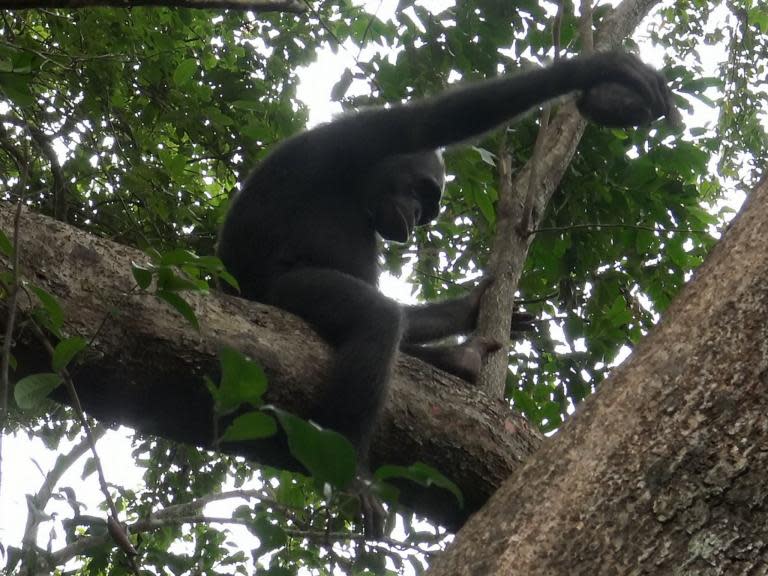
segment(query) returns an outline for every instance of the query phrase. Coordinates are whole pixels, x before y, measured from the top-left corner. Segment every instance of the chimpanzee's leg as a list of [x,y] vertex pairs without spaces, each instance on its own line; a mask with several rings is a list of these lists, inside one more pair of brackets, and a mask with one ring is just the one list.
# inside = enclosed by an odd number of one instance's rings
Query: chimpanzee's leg
[[400,342],[403,322],[400,305],[380,294],[376,288],[356,278],[331,269],[299,268],[277,278],[270,284],[269,303],[296,314],[310,323],[336,350],[336,359],[332,377],[320,407],[314,417],[319,423],[343,434],[356,446],[362,468],[367,468],[368,451],[371,435],[386,399],[392,367]]
[[475,329],[480,300],[483,294],[493,280],[486,277],[470,293],[461,298],[405,308],[406,320],[406,328],[400,348],[404,353],[421,359],[443,370],[472,382],[476,380],[485,358],[489,353],[498,350],[501,346],[496,340],[480,337],[471,337],[461,344],[453,345],[421,346],[420,344],[436,341],[453,335],[470,333]]

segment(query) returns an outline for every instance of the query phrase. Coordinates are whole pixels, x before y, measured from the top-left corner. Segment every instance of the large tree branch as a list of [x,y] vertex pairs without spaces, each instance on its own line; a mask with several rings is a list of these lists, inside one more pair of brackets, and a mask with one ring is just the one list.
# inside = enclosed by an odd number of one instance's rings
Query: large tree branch
[[[90,338],[104,324],[82,363],[70,369],[85,410],[103,421],[124,423],[144,432],[206,447],[211,441],[211,402],[202,380],[205,375],[217,376],[217,352],[223,344],[231,346],[262,362],[271,382],[266,400],[300,415],[308,415],[328,373],[331,354],[323,342],[299,319],[276,309],[220,294],[188,296],[202,327],[199,334],[161,300],[149,294],[135,294],[130,262],[147,260],[141,252],[93,236],[49,218],[26,212],[23,221],[22,275],[57,296],[66,314],[65,332]],[[427,462],[458,483],[467,501],[466,509],[460,511],[447,492],[405,486],[404,500],[410,507],[449,527],[458,528],[472,511],[477,510],[519,463],[539,445],[539,436],[522,417],[511,412],[505,402],[491,400],[469,385],[416,360],[404,356],[399,360],[387,409],[373,443],[373,464]],[[21,335],[14,350],[20,368],[27,372],[50,371],[50,360],[31,335]],[[229,449],[270,465],[293,465],[283,445],[268,441],[233,447]],[[3,203],[0,207],[0,227],[8,231],[12,225],[12,206]],[[27,298],[20,298],[20,307],[30,307]]]
[[451,548],[433,565],[430,575],[530,576],[560,574],[597,576],[619,574],[764,574],[768,561],[768,288],[768,178],[751,194],[741,215],[664,316],[662,322],[543,449],[504,484],[483,509],[465,525]]

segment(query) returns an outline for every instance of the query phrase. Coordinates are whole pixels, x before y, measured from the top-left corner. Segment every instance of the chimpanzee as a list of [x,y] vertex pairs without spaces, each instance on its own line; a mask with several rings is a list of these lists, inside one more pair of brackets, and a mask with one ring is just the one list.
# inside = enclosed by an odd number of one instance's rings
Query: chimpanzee
[[[415,226],[425,225],[437,217],[444,184],[444,166],[439,149],[475,137],[552,98],[580,90],[579,109],[602,124],[629,126],[650,121],[673,111],[671,94],[662,76],[629,53],[611,52],[559,61],[550,67],[452,88],[432,98],[360,111],[296,135],[277,146],[248,177],[232,204],[220,234],[218,253],[229,271],[238,279],[243,297],[279,307],[305,319],[336,349],[335,367],[322,404],[313,419],[347,436],[358,450],[361,475],[366,476],[369,439],[386,398],[394,359],[399,349],[471,380],[476,376],[485,355],[500,345],[472,336],[465,344],[451,347],[423,347],[419,345],[452,335],[471,332],[475,327],[479,301],[490,280],[483,281],[464,298],[419,306],[402,306],[377,291],[379,239],[407,242]],[[366,521],[369,534],[381,529],[380,507],[371,511],[369,502]],[[624,102],[613,108],[612,93]]]

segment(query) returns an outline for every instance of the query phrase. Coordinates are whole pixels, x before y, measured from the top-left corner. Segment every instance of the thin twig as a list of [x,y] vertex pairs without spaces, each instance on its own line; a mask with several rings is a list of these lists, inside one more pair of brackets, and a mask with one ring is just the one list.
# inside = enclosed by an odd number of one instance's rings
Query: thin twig
[[[215,523],[227,525],[250,525],[251,521],[246,518],[218,517],[199,515],[161,518],[154,516],[139,520],[127,527],[134,534],[156,530],[169,526],[177,526],[183,524],[208,524]],[[364,542],[368,545],[376,545],[368,540],[365,534],[353,532],[331,532],[312,530],[300,530],[288,528],[283,528],[284,532],[291,538],[312,540],[329,546],[336,542]],[[60,565],[90,549],[102,546],[110,541],[108,535],[83,537],[49,555],[49,561],[56,565]],[[382,538],[377,541],[380,545],[405,551],[411,551],[429,555],[433,553],[420,547],[388,538]],[[437,542],[431,545],[438,546]]]
[[543,227],[532,230],[527,233],[530,235],[542,232],[556,232],[577,230],[602,229],[626,229],[645,230],[658,233],[673,232],[703,234],[710,234],[710,230],[698,229],[693,229],[674,227],[666,227],[662,228],[645,225],[637,225],[616,223],[610,224],[591,223],[589,224],[576,224],[567,226],[555,227]]
[[377,5],[368,22],[361,39],[360,43],[360,47],[356,56],[355,61],[357,63],[362,53],[367,36],[371,28],[374,21],[377,17],[379,11],[383,3],[383,0],[379,0]]
[[[43,510],[49,501],[56,485],[63,475],[82,455],[90,449],[86,437],[80,443],[72,447],[68,453],[59,455],[54,465],[45,476],[44,482],[36,494],[28,498],[28,508],[32,505],[39,510]],[[40,518],[30,508],[28,512],[26,524],[22,539],[23,549],[25,557],[34,552]],[[94,433],[99,437],[103,436],[107,430],[98,425]],[[49,569],[55,566],[49,565]]]
[[331,38],[335,42],[336,46],[349,53],[349,52],[332,29],[328,25],[323,19],[321,15],[309,0],[303,0],[306,7],[306,10],[310,12],[318,21],[323,29]]
[[[76,414],[82,425],[95,459],[97,473],[101,489],[107,501],[111,513],[116,519],[118,516],[118,512],[109,492],[104,472],[96,448],[94,435],[85,415],[72,379],[67,369],[63,368],[60,372],[66,388],[72,402],[72,406],[75,410]],[[51,356],[54,354],[54,347],[38,325],[34,322],[29,323],[38,338]]]
[[262,490],[253,490],[241,489],[217,493],[209,494],[181,504],[168,506],[152,515],[158,519],[163,519],[171,517],[187,516],[194,512],[201,510],[209,503],[230,499],[239,498],[246,500],[258,500],[260,503],[279,510],[287,514],[291,512],[290,507],[284,505],[269,497]]
[[19,274],[20,248],[20,223],[24,197],[23,192],[26,185],[26,172],[23,172],[20,184],[20,193],[14,218],[12,270],[13,280],[7,308],[8,314],[2,350],[2,376],[0,400],[0,487],[2,487],[3,441],[4,435],[3,431],[7,423],[8,407],[8,400],[10,388],[10,381],[9,376],[11,352],[20,283]]
[[[100,487],[108,506],[112,518],[115,524],[120,526],[121,531],[125,529],[119,524],[118,511],[109,491],[103,467],[96,446],[96,440],[90,425],[87,420],[73,381],[67,369],[63,367],[59,372],[62,377],[73,407],[85,433],[91,451],[93,455]],[[54,352],[54,347],[38,325],[33,320],[30,325],[38,338],[51,356]],[[134,574],[140,575],[133,557],[126,555],[127,560]]]

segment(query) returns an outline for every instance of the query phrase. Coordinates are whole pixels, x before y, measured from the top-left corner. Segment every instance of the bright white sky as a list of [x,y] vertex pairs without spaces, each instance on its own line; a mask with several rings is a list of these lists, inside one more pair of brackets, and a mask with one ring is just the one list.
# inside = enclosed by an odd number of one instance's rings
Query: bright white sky
[[[23,531],[26,514],[26,494],[36,492],[44,478],[44,473],[54,465],[56,454],[47,450],[39,439],[22,436],[6,437],[3,446],[3,484],[0,491],[0,542],[4,545],[19,545]],[[297,95],[310,106],[310,125],[327,121],[342,111],[340,105],[330,100],[330,90],[347,66],[353,69],[358,50],[351,42],[335,53],[328,47],[319,53],[317,62],[301,71],[302,82]],[[108,434],[100,443],[100,454],[107,478],[119,479],[118,483],[130,486],[141,486],[141,470],[132,467],[131,447],[126,429]],[[102,500],[94,473],[82,480],[81,474],[87,455],[67,472],[59,485],[76,487],[78,497],[87,505],[89,512],[98,514],[97,504]],[[409,286],[398,279],[386,274],[381,279],[381,289],[390,296],[404,302],[413,302]],[[686,119],[688,127],[715,126],[718,112],[694,100],[695,114]],[[698,46],[705,66],[711,67],[706,73],[715,75],[717,63],[723,59],[723,50],[716,46]],[[642,56],[645,61],[660,68],[663,62],[661,50],[654,48],[643,35],[635,37],[642,47]],[[249,548],[255,544],[255,539],[242,527],[234,527],[232,531],[236,541]],[[40,527],[40,546],[46,546],[50,529],[61,533],[59,522],[49,522]],[[390,18],[398,0],[383,0],[377,11],[380,18]],[[53,501],[46,510],[61,517],[71,516],[71,509],[65,504]],[[732,197],[722,203],[738,208],[743,201],[743,197]],[[230,508],[224,505],[222,510],[205,510],[213,515],[225,515]],[[367,90],[366,86],[352,84],[349,94]],[[555,331],[552,336],[565,346],[563,336]],[[714,19],[722,21],[725,11],[721,9]],[[626,350],[616,361],[622,360],[630,351]],[[73,444],[64,442],[63,451]],[[64,543],[59,537],[57,545]],[[449,0],[439,0],[441,5]],[[375,1],[371,9],[376,10]]]

